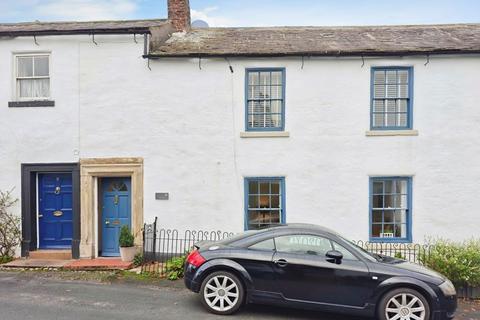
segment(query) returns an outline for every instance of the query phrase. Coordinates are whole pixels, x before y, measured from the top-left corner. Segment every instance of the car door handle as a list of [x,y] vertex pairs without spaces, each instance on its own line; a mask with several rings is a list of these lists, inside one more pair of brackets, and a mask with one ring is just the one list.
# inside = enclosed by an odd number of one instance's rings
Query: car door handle
[[285,267],[289,264],[288,263],[285,259],[277,259],[279,260],[275,260],[274,262],[277,266],[281,267]]

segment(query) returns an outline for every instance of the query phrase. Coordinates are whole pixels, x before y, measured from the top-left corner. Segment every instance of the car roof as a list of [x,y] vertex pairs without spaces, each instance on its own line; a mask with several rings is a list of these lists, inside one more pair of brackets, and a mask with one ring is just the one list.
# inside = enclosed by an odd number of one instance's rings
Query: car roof
[[280,225],[273,227],[272,227],[268,229],[279,230],[285,230],[306,231],[312,231],[320,233],[325,233],[337,235],[339,234],[335,231],[326,227],[318,225],[305,223],[289,223],[287,224]]
[[339,234],[332,230],[325,227],[313,224],[299,223],[289,223],[258,230],[252,230],[241,233],[236,235],[221,242],[221,243],[229,245],[232,244],[238,245],[246,243],[250,243],[254,239],[256,239],[271,236],[272,234],[281,235],[286,235],[294,233],[312,233],[322,235],[328,235],[339,236]]

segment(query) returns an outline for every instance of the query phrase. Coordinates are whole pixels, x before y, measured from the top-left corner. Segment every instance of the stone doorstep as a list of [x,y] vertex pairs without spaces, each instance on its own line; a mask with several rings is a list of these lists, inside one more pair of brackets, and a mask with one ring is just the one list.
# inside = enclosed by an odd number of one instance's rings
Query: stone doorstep
[[29,253],[29,258],[27,259],[35,260],[33,259],[46,260],[71,260],[72,258],[71,250],[47,250],[39,249],[41,250],[31,251]]
[[2,265],[2,267],[7,268],[44,268],[62,268],[71,261],[70,260],[46,259],[18,259]]

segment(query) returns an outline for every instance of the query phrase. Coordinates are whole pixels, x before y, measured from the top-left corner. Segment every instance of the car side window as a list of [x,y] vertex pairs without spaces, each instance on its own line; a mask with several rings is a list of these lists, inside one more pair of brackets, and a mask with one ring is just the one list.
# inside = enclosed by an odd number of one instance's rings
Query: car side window
[[299,234],[297,235],[292,235],[276,237],[275,240],[276,250],[279,252],[301,254],[305,254],[321,256],[325,256],[328,251],[332,250],[332,245],[330,240],[322,237],[310,235],[305,235]]
[[248,247],[248,249],[256,250],[269,251],[273,251],[275,250],[275,246],[273,238],[258,242]]
[[343,256],[343,259],[348,260],[359,260],[353,254],[344,247],[333,241],[332,241],[334,249],[335,250],[341,252]]

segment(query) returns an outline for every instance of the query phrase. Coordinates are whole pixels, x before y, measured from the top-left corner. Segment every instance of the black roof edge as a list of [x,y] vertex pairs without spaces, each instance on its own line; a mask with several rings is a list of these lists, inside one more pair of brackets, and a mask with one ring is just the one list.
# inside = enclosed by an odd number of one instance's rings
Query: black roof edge
[[20,31],[4,32],[0,32],[0,37],[12,37],[35,36],[39,36],[62,35],[89,35],[96,34],[94,35],[103,34],[108,34],[112,35],[119,34],[151,34],[150,27],[141,27],[139,28],[130,28],[108,29],[90,29],[68,30],[50,30],[28,31]]
[[226,54],[193,53],[189,54],[151,54],[143,55],[144,59],[180,58],[217,58],[234,57],[245,58],[256,57],[260,58],[273,57],[371,57],[394,56],[400,57],[403,56],[416,56],[437,55],[460,54],[480,54],[480,50],[469,50],[450,49],[444,50],[423,51],[419,50],[411,51],[396,51],[374,52],[370,51],[348,52],[313,52],[307,53],[297,52],[287,53],[255,54],[257,53],[247,54],[243,53],[239,54],[234,53]]

